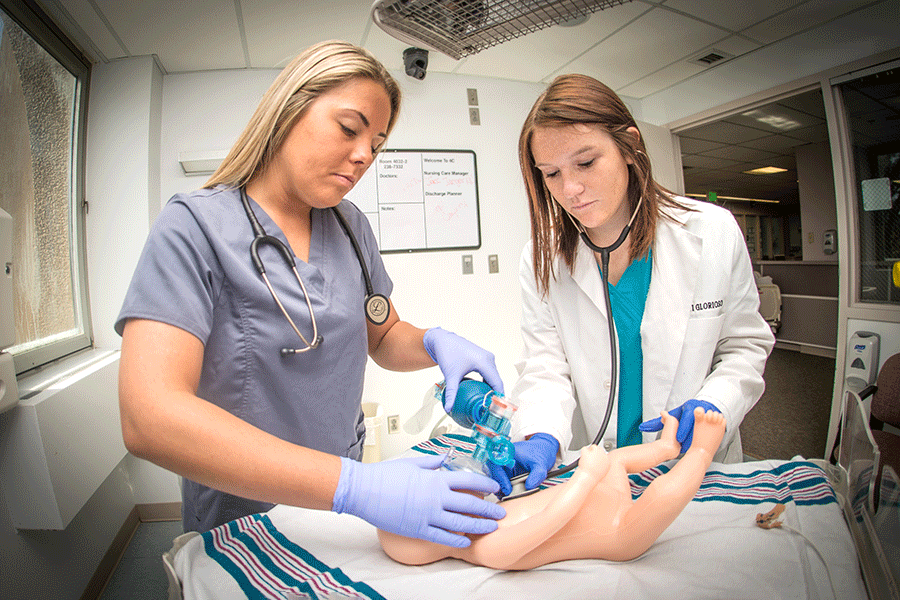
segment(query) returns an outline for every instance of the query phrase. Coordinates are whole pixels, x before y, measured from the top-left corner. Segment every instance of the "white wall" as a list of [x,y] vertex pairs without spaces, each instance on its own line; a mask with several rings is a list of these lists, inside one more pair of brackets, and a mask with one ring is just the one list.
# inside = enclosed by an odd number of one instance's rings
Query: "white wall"
[[797,148],[795,154],[798,179],[798,191],[801,210],[802,256],[804,261],[837,262],[837,254],[826,255],[823,248],[824,230],[837,230],[836,199],[830,147],[828,143],[803,145]]

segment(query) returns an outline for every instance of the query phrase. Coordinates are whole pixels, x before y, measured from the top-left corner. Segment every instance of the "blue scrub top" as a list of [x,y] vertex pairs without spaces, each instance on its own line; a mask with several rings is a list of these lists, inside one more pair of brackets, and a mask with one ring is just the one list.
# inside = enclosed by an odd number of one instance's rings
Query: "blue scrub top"
[[[133,277],[115,328],[121,334],[126,318],[152,319],[178,327],[200,338],[205,348],[198,395],[257,427],[287,441],[335,455],[360,459],[365,431],[361,406],[368,342],[364,312],[365,284],[352,244],[331,210],[312,209],[309,263],[296,259],[297,269],[307,288],[323,342],[316,350],[282,357],[280,348],[304,346],[275,303],[252,262],[249,249],[253,234],[237,190],[220,187],[174,196],[162,210],[151,231]],[[204,531],[241,516],[268,510],[273,505],[231,496],[185,479],[182,488],[184,530]],[[311,341],[312,330],[303,291],[281,256],[268,245],[259,248],[270,282],[301,332]],[[393,284],[386,272],[367,217],[346,199],[338,207],[349,223],[365,258],[375,292],[390,297]],[[283,232],[251,197],[250,203],[265,231],[288,244]]]

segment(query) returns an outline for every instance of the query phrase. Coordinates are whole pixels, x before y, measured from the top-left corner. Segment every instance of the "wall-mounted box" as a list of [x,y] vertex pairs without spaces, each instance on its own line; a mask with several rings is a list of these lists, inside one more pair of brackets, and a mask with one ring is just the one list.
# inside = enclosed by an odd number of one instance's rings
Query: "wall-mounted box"
[[0,475],[12,524],[18,529],[63,530],[126,455],[120,423],[117,393],[119,352],[109,352],[72,375],[52,384],[32,397],[20,399],[19,405],[0,415]]

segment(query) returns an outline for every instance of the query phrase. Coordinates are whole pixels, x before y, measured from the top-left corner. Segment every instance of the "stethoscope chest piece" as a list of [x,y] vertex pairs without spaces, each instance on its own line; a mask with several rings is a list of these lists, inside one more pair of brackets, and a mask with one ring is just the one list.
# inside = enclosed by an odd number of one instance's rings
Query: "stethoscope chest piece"
[[390,313],[390,305],[388,300],[383,294],[370,293],[365,300],[365,314],[368,320],[374,324],[380,326],[386,322]]

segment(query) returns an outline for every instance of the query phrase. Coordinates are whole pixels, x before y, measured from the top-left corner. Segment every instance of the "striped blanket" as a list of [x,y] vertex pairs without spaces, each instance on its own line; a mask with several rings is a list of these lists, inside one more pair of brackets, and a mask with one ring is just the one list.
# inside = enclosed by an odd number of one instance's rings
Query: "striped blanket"
[[[852,542],[833,491],[822,470],[811,462],[797,460],[758,462],[712,466],[694,500],[643,556],[626,564],[592,559],[567,561],[524,572],[497,571],[450,559],[416,568],[397,564],[382,553],[372,526],[352,516],[281,506],[266,513],[238,519],[204,534],[187,534],[178,540],[165,559],[175,598],[198,599],[226,598],[279,599],[385,598],[390,599],[509,597],[512,592],[524,597],[629,599],[636,598],[783,598],[850,599],[867,597]],[[468,438],[451,434],[420,444],[414,451],[429,453],[444,452],[450,447],[465,451]],[[675,463],[667,463],[630,477],[633,497],[638,497],[654,478],[666,472]],[[771,529],[756,527],[756,517],[781,504],[783,527]]]

